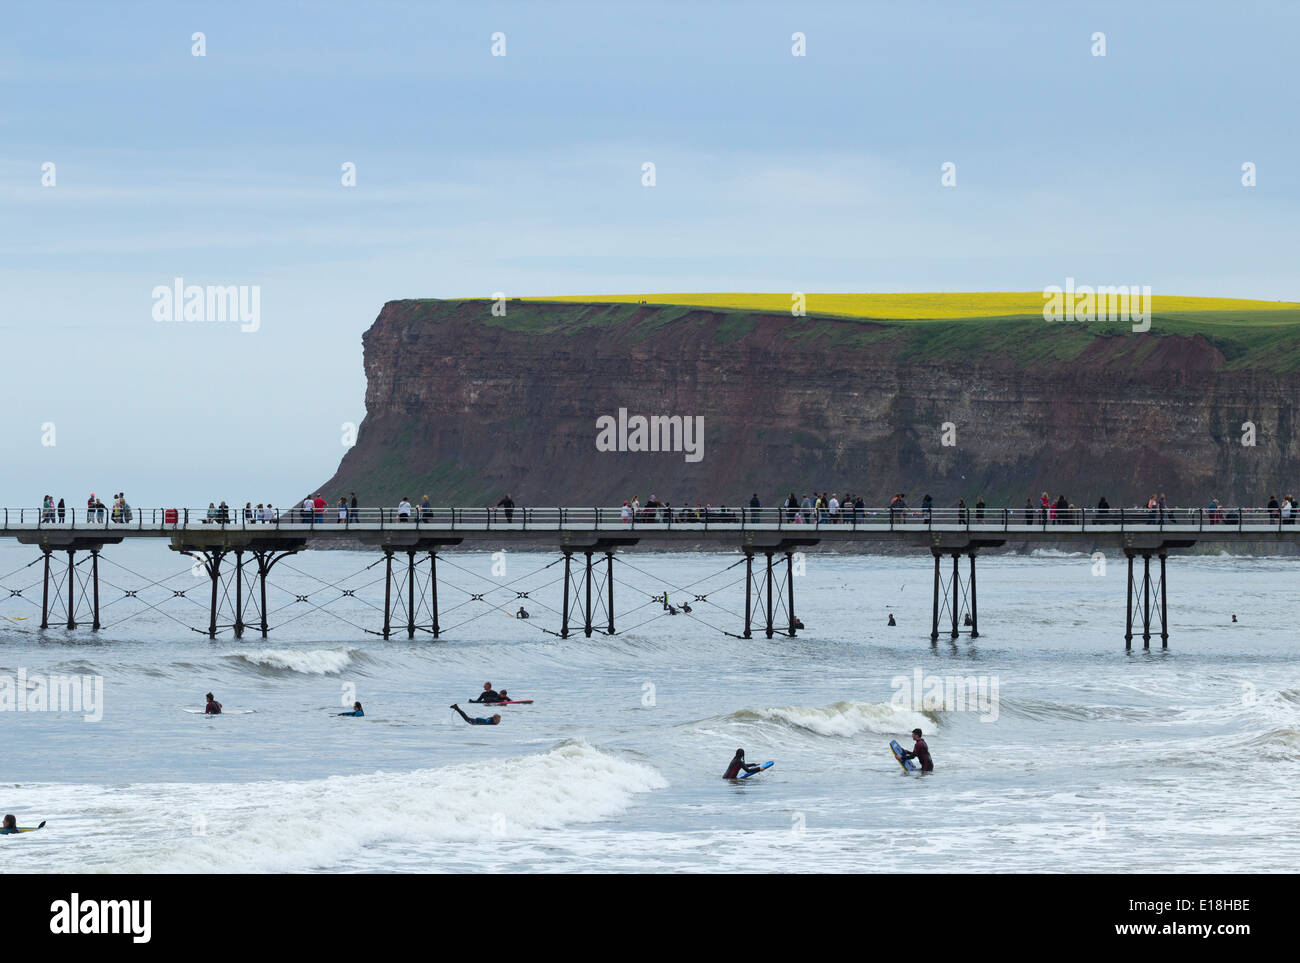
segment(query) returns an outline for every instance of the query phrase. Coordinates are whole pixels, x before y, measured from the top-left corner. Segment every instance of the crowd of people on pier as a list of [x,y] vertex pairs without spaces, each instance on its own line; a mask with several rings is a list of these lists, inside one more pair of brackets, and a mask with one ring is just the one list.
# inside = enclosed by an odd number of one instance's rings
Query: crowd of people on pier
[[[1227,507],[1214,497],[1202,509],[1169,505],[1164,492],[1154,492],[1146,500],[1125,508],[1112,507],[1104,495],[1092,509],[1079,506],[1062,492],[1054,498],[1046,491],[1026,498],[1021,508],[990,509],[981,496],[970,506],[962,496],[949,506],[939,506],[928,492],[916,505],[909,505],[905,492],[894,492],[885,508],[869,507],[862,493],[813,492],[797,495],[792,491],[778,498],[775,507],[785,524],[857,524],[887,517],[895,521],[938,520],[981,523],[1005,520],[1012,524],[1050,525],[1113,524],[1122,520],[1167,524],[1191,523],[1236,524],[1246,519],[1257,523],[1261,518],[1244,516],[1245,507]],[[178,509],[166,509],[166,524],[196,520],[215,525],[272,523],[319,524],[358,522],[373,516],[373,510],[362,511],[355,491],[331,504],[318,492],[283,510],[268,502],[233,509],[226,501],[210,502],[201,519],[182,518]],[[774,516],[755,491],[744,505],[700,503],[675,505],[652,492],[643,503],[635,493],[616,510],[624,523],[712,522],[723,523],[771,521]],[[122,492],[115,493],[110,507],[92,492],[87,500],[84,518],[89,522],[131,523],[135,514]],[[403,496],[395,508],[385,510],[384,516],[399,523],[424,522],[435,516],[427,493],[414,506],[409,496]],[[1300,503],[1294,495],[1270,495],[1266,508],[1269,522],[1294,525],[1300,516]],[[47,524],[76,520],[64,499],[46,495],[42,498],[41,521]],[[508,524],[514,521],[516,505],[509,493],[487,509]]]

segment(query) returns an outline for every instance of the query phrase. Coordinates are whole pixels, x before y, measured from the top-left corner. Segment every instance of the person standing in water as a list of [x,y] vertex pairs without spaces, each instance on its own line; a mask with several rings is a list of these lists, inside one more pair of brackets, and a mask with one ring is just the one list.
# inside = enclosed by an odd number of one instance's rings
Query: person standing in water
[[355,701],[352,710],[338,713],[339,716],[358,717],[363,717],[364,713],[360,701]]
[[213,693],[210,692],[205,695],[206,703],[204,714],[221,714],[222,710],[222,704],[215,700]]
[[749,773],[760,771],[762,767],[758,765],[753,765],[745,763],[745,754],[743,748],[738,748],[735,755],[729,764],[723,776],[724,779],[736,779],[741,771]]
[[494,690],[490,681],[483,684],[483,691],[477,699],[469,700],[473,703],[495,703],[501,701],[501,695]]
[[922,772],[932,772],[934,767],[927,744],[923,738],[921,729],[917,728],[911,731],[915,742],[913,751],[904,750],[900,758],[904,760],[915,758],[920,760]]
[[466,715],[457,703],[449,706],[459,713],[466,723],[473,725],[498,725],[501,720],[500,714],[495,714],[489,718],[478,717],[472,718]]

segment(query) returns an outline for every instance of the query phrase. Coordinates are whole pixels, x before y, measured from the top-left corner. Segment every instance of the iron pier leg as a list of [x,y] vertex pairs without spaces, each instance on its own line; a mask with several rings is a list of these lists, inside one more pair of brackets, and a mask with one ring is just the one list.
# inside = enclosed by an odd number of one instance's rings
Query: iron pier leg
[[567,638],[569,634],[569,607],[571,575],[571,552],[564,551],[564,583],[561,638]]
[[1126,623],[1125,642],[1126,651],[1131,651],[1131,646],[1133,635],[1132,629],[1133,619],[1133,556],[1132,552],[1126,552],[1128,577],[1127,582]]
[[951,638],[956,639],[959,634],[958,611],[960,604],[959,559],[959,553],[952,554],[953,565],[950,601],[950,607],[952,619]]
[[225,553],[220,550],[215,550],[207,554],[208,561],[207,566],[211,584],[210,609],[210,619],[208,633],[210,639],[215,639],[217,632],[218,597],[220,565]]
[[933,607],[932,610],[932,630],[930,635],[932,642],[937,641],[938,637],[939,604],[940,584],[940,554],[936,551],[934,555]]
[[68,572],[67,576],[68,596],[67,628],[71,630],[77,628],[77,623],[75,619],[75,600],[74,591],[76,586],[75,563],[75,549],[69,548],[67,552],[68,556]]
[[1160,566],[1161,596],[1160,601],[1161,634],[1162,642],[1162,649],[1167,649],[1168,645],[1167,610],[1166,571],[1166,553],[1162,552],[1159,554]]
[[271,563],[267,562],[267,553],[259,552],[256,556],[259,576],[260,598],[260,632],[262,638],[267,638],[269,630],[267,610],[266,579],[269,572]]
[[743,638],[748,639],[752,637],[751,627],[752,615],[752,570],[753,556],[752,552],[746,552],[746,599]]
[[382,637],[386,640],[390,639],[391,629],[391,592],[393,551],[390,549],[385,551],[385,598]]
[[92,631],[98,631],[101,627],[99,603],[98,558],[99,554],[97,549],[91,551],[92,559],[92,578],[93,592]]
[[767,638],[771,639],[774,635],[773,612],[773,552],[769,550],[765,552],[766,558],[766,620],[765,633]]
[[976,558],[975,551],[970,551],[969,557],[970,583],[969,581],[970,593],[972,626],[971,639],[979,638],[978,622],[976,571]]
[[432,606],[432,631],[435,639],[439,638],[440,632],[438,601],[436,581],[436,551],[429,551],[430,567],[430,583]]
[[408,589],[407,612],[407,624],[408,640],[412,640],[415,635],[415,607],[414,592],[415,570],[415,550],[411,548],[408,552],[408,571],[407,575]]
[[51,554],[50,550],[46,549],[43,551],[44,570],[42,600],[42,617],[40,627],[42,629],[48,629],[50,570],[50,560]]
[[607,575],[608,607],[608,624],[607,631],[610,636],[615,635],[614,607],[613,553],[611,551],[606,551]]
[[593,630],[592,619],[592,551],[588,549],[585,553],[585,606],[584,633],[586,637],[590,638]]
[[242,575],[242,559],[243,549],[235,550],[236,562],[236,585],[235,618],[233,628],[235,639],[242,639],[244,629],[243,614]]
[[1143,555],[1143,632],[1144,650],[1149,649],[1150,631],[1150,553],[1146,551]]
[[797,621],[795,615],[792,568],[792,552],[785,552],[786,566],[789,625],[789,634],[791,638],[796,637],[796,631]]

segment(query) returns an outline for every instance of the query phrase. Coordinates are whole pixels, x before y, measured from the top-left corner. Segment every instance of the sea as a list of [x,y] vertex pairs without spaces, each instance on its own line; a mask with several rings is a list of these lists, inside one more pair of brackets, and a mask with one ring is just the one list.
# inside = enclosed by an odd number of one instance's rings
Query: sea
[[[0,838],[0,872],[139,873],[460,873],[1293,872],[1300,864],[1300,671],[1295,558],[1172,555],[1168,566],[1169,644],[1124,646],[1126,573],[1121,558],[1052,552],[980,556],[977,637],[930,639],[932,559],[807,551],[791,575],[801,632],[766,638],[762,616],[744,639],[745,575],[739,552],[619,552],[614,567],[616,634],[606,634],[604,567],[596,573],[596,631],[559,637],[563,574],[557,553],[448,551],[438,564],[441,637],[406,638],[404,613],[394,638],[382,639],[383,568],[369,552],[313,551],[286,558],[271,573],[268,636],[207,638],[207,576],[157,542],[107,546],[100,562],[103,629],[39,629],[40,567],[31,548],[0,547],[0,810],[41,831]],[[465,707],[487,682],[533,704],[502,707],[499,726],[468,726],[449,706]],[[935,762],[932,774],[905,772],[889,747],[920,727]],[[77,677],[93,705],[50,704],[54,677]],[[740,782],[721,778],[736,748],[772,768]],[[210,690],[228,711],[214,718],[199,713]],[[359,699],[364,718],[337,715]]]

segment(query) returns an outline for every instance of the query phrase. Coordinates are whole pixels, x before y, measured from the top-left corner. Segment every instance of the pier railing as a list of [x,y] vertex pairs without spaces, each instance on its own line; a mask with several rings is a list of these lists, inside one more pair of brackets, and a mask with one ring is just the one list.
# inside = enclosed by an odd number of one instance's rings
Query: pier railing
[[132,508],[122,513],[110,508],[21,508],[0,510],[0,531],[13,533],[47,529],[63,531],[105,530],[117,534],[152,534],[219,529],[250,531],[374,531],[391,529],[556,531],[561,530],[617,531],[724,530],[871,532],[932,530],[949,532],[1068,533],[1087,531],[1257,532],[1288,531],[1296,524],[1300,511],[1286,514],[1280,509],[1255,507],[1150,509],[1141,507],[1108,509],[974,508],[867,508],[811,509],[780,507],[625,508],[621,507],[342,507],[335,505],[322,510],[235,508]]

